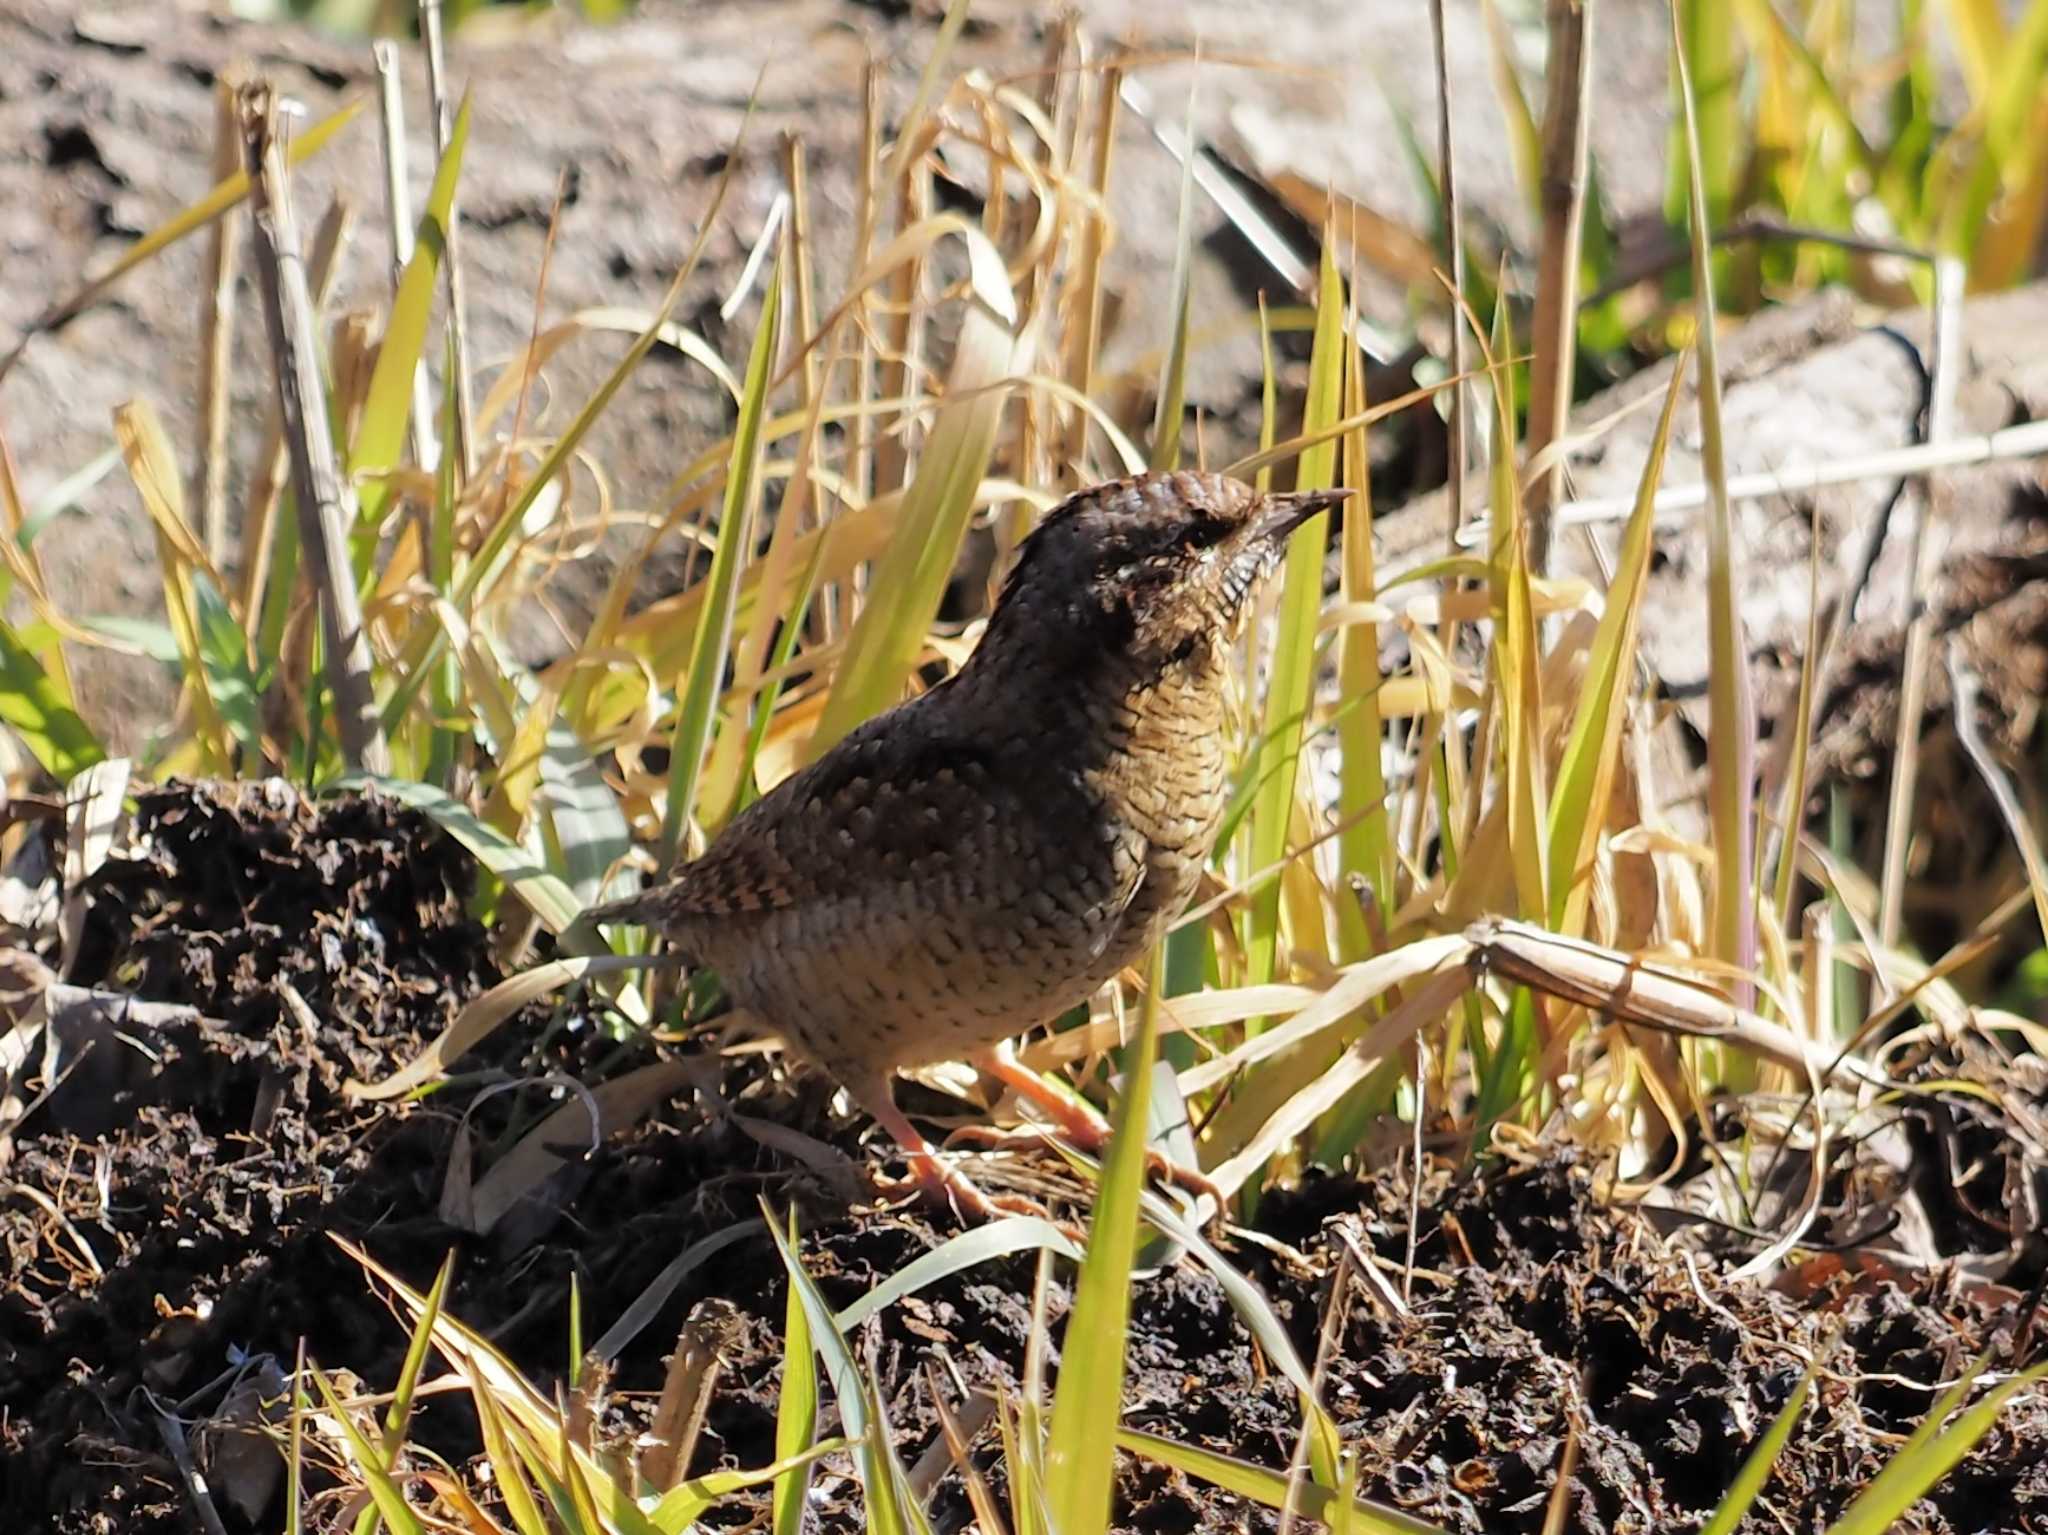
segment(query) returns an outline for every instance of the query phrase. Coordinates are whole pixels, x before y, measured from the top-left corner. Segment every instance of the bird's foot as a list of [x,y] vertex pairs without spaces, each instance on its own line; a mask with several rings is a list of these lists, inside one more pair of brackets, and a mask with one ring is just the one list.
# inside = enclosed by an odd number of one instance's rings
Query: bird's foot
[[[1110,1133],[1105,1126],[1097,1136],[1076,1135],[1065,1125],[1054,1131],[1027,1129],[1006,1131],[992,1126],[968,1125],[954,1131],[945,1140],[945,1146],[972,1145],[993,1150],[1019,1151],[1043,1146],[1048,1133],[1090,1156],[1100,1158],[1106,1151]],[[1227,1206],[1221,1189],[1201,1171],[1174,1161],[1155,1149],[1146,1148],[1146,1168],[1155,1180],[1182,1189],[1199,1199],[1209,1198],[1218,1213]]]
[[[1098,1159],[1107,1150],[1112,1128],[1099,1112],[1072,1090],[1056,1086],[1023,1064],[1006,1044],[986,1053],[975,1061],[977,1068],[996,1078],[1049,1118],[1067,1144]],[[1199,1170],[1174,1162],[1156,1150],[1148,1149],[1145,1160],[1150,1173],[1162,1182],[1181,1188],[1198,1198],[1211,1198],[1213,1211],[1219,1214],[1227,1208],[1223,1192]],[[948,1137],[947,1146],[971,1141],[999,1148],[1013,1148],[1038,1141],[1036,1132],[1002,1132],[989,1127],[967,1126]]]
[[1012,1214],[1052,1219],[1045,1206],[1022,1195],[988,1195],[958,1168],[949,1165],[933,1149],[905,1150],[912,1174],[908,1179],[877,1181],[878,1192],[888,1199],[904,1193],[920,1196],[940,1211],[950,1211],[966,1222],[989,1222]]

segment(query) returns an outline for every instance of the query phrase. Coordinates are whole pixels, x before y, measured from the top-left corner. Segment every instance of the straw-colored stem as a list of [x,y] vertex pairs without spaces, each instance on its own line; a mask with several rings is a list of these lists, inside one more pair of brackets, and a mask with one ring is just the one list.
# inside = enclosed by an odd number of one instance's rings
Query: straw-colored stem
[[[1595,0],[1549,0],[1547,11],[1549,42],[1540,183],[1542,232],[1534,330],[1530,404],[1524,451],[1533,460],[1564,432],[1571,401],[1576,349],[1577,293],[1587,176]],[[1552,512],[1563,493],[1563,463],[1561,457],[1530,484],[1524,498],[1530,568],[1539,575],[1546,571],[1552,542]]]
[[[464,269],[461,257],[460,219],[457,200],[451,198],[445,230],[445,251],[443,260],[452,340],[453,376],[444,382],[453,399],[453,418],[458,484],[466,484],[476,468],[473,417],[469,380]],[[453,109],[444,49],[441,0],[421,0],[422,32],[426,45],[430,93],[437,153],[445,153],[450,139]]]
[[[1084,226],[1075,277],[1077,281],[1076,308],[1066,361],[1066,378],[1075,388],[1092,399],[1094,395],[1094,371],[1099,347],[1102,313],[1101,264],[1107,240],[1106,209],[1123,72],[1114,64],[1105,66],[1099,79],[1089,180],[1098,204]],[[1086,462],[1088,416],[1078,410],[1070,416],[1065,456],[1072,472],[1082,475]]]
[[[229,395],[236,325],[235,297],[242,248],[240,209],[231,209],[210,228],[201,323],[200,429],[195,470],[195,501],[200,514],[204,549],[217,568],[224,564],[228,545],[228,432],[231,412]],[[240,165],[240,144],[235,98],[242,82],[240,71],[231,65],[218,79],[216,93],[216,135],[213,174],[216,184],[233,175]]]
[[[373,56],[379,81],[380,131],[385,176],[386,208],[392,257],[391,280],[394,291],[414,251],[414,229],[411,209],[402,83],[397,46],[386,39],[373,44]],[[434,407],[424,364],[415,371],[409,427],[417,466],[430,471],[437,462],[438,448],[434,433]]]
[[[1915,503],[1909,568],[1908,625],[1903,664],[1892,777],[1888,799],[1878,924],[1881,941],[1889,948],[1897,947],[1903,920],[1903,888],[1912,835],[1920,731],[1931,659],[1932,623],[1928,599],[1947,540],[1941,487],[1930,475]],[[1960,371],[1960,337],[1965,269],[1959,257],[1943,256],[1936,263],[1927,440],[1940,445],[1952,433]]]
[[276,134],[277,100],[273,87],[258,81],[242,89],[238,104],[246,167],[252,183],[252,217],[281,410],[292,450],[295,492],[302,539],[320,600],[329,684],[335,703],[336,727],[345,759],[352,768],[379,774],[389,773],[390,759],[371,687],[371,658],[349,560],[347,535],[355,520],[355,497],[342,471],[332,438],[319,366],[313,309]]
[[[285,479],[290,471],[290,452],[281,405],[273,400],[262,451],[257,458],[257,472],[250,485],[243,521],[241,606],[248,638],[253,642],[260,632],[274,550],[273,529]],[[315,322],[330,301],[354,222],[353,205],[339,195],[330,204],[315,233],[310,266],[310,285]]]

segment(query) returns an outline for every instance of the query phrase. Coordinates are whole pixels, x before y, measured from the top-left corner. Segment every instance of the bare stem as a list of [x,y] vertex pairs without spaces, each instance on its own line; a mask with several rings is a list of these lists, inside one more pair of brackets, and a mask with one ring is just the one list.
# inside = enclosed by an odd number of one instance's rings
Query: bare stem
[[[458,194],[452,192],[445,229],[445,258],[443,262],[449,307],[453,375],[445,384],[452,397],[458,484],[466,484],[475,471],[473,411],[469,382],[465,286],[460,249],[460,218],[457,209]],[[446,152],[451,130],[453,108],[446,64],[440,0],[421,0],[421,24],[427,52],[428,73],[437,155]]]
[[347,532],[354,520],[355,496],[340,468],[325,407],[312,302],[285,179],[284,159],[277,137],[277,97],[269,83],[257,80],[241,88],[238,105],[245,163],[252,186],[252,219],[281,409],[292,451],[294,486],[303,545],[323,618],[327,669],[343,756],[353,769],[381,774],[389,772],[390,759],[371,688],[371,658],[347,551]]
[[[1916,504],[1911,543],[1909,611],[1892,778],[1888,803],[1879,910],[1879,934],[1886,947],[1896,947],[1902,925],[1903,887],[1912,833],[1920,731],[1931,659],[1932,625],[1928,597],[1946,542],[1946,519],[1937,481],[1928,476]],[[1958,258],[1946,255],[1936,262],[1927,440],[1937,445],[1951,436],[1961,367],[1960,346],[1964,269]]]
[[[1533,335],[1533,362],[1526,451],[1533,460],[1563,433],[1570,405],[1575,361],[1577,294],[1587,174],[1594,0],[1549,0],[1547,16],[1549,39],[1540,187],[1543,228]],[[1525,498],[1530,567],[1539,574],[1546,570],[1552,541],[1553,513],[1563,494],[1563,461],[1560,456],[1531,484]]]

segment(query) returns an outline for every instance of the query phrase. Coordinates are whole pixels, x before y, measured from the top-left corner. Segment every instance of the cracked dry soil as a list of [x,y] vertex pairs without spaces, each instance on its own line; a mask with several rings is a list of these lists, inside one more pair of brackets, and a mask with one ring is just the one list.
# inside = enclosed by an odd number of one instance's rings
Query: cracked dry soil
[[[94,1061],[19,1126],[0,1198],[0,1529],[161,1535],[200,1528],[156,1423],[159,1408],[205,1420],[233,1359],[270,1354],[287,1370],[297,1348],[379,1390],[397,1376],[406,1335],[328,1234],[346,1236],[422,1288],[451,1247],[461,1255],[449,1306],[549,1389],[560,1370],[572,1275],[592,1334],[608,1326],[686,1244],[756,1212],[756,1194],[805,1204],[804,1259],[834,1305],[847,1303],[949,1234],[906,1212],[846,1214],[728,1124],[677,1105],[604,1144],[565,1213],[514,1251],[445,1226],[436,1211],[452,1142],[469,1101],[491,1083],[544,1072],[612,1072],[666,1049],[549,1028],[542,1009],[498,1031],[447,1090],[404,1108],[369,1108],[342,1097],[344,1080],[385,1076],[496,976],[484,931],[465,915],[471,859],[415,815],[372,797],[307,800],[276,785],[175,786],[141,796],[148,855],[103,867],[74,980],[195,1007],[222,1025],[173,1028]],[[1394,1304],[1409,1241],[1406,1179],[1318,1177],[1261,1202],[1258,1242],[1231,1247],[1311,1359],[1342,1279],[1324,1394],[1349,1444],[1362,1448],[1361,1490],[1457,1532],[1540,1530],[1571,1432],[1579,1443],[1566,1527],[1587,1532],[1695,1530],[1828,1334],[1843,1338],[1746,1531],[1820,1531],[1918,1424],[1942,1383],[1985,1350],[2004,1369],[2031,1343],[2028,1301],[1944,1278],[1825,1286],[1802,1299],[1722,1277],[1715,1259],[1688,1264],[1637,1214],[1596,1205],[1587,1168],[1557,1153],[1426,1184],[1407,1308]],[[1296,1408],[1208,1275],[1186,1264],[1143,1281],[1130,1332],[1129,1422],[1278,1467],[1293,1454]],[[738,1320],[691,1469],[770,1460],[785,1293],[764,1235],[744,1240],[686,1279],[617,1362],[605,1427],[626,1434],[647,1418],[676,1329],[700,1302],[725,1300]],[[969,1384],[1017,1381],[1029,1328],[1035,1261],[1018,1256],[961,1274],[885,1311],[855,1343],[876,1366],[906,1465],[938,1438],[926,1365],[945,1358]],[[2048,1530],[2048,1407],[2025,1397],[1913,1515],[1930,1532]],[[1118,1528],[1162,1532],[1275,1528],[1269,1512],[1150,1465],[1126,1462],[1119,1481]],[[757,1060],[726,1068],[727,1101],[852,1151],[861,1126],[831,1123],[815,1091],[792,1091]],[[475,1452],[475,1422],[455,1397],[424,1406],[417,1437],[458,1464]],[[848,1467],[827,1462],[815,1481],[815,1528],[857,1529],[860,1493]],[[956,1470],[929,1493],[937,1529],[962,1529],[972,1516]],[[1342,1233],[1393,1264],[1391,1289],[1357,1282]],[[520,1092],[483,1102],[470,1123],[485,1135],[512,1122]],[[275,1499],[248,1515],[220,1498],[231,1531],[281,1528]],[[711,1517],[738,1529],[764,1506],[739,1497]],[[993,1434],[975,1447],[1001,1495]]]

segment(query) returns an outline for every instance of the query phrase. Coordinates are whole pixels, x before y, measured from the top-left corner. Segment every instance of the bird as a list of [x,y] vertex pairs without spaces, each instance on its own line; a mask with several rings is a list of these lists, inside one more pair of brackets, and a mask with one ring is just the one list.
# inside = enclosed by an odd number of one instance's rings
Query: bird
[[976,647],[948,678],[862,724],[743,810],[668,881],[585,913],[592,923],[641,925],[663,935],[684,963],[716,972],[731,999],[836,1082],[898,1144],[922,1190],[965,1217],[988,1218],[1003,1208],[942,1159],[895,1103],[895,1072],[963,1059],[1005,1084],[1084,1146],[1100,1149],[1107,1127],[1080,1099],[1061,1093],[1016,1058],[1013,1039],[1084,1002],[1158,942],[1195,893],[1230,798],[1229,683],[1232,650],[1260,583],[1277,568],[1295,531],[1352,493],[1342,489],[1265,493],[1223,474],[1163,470],[1095,485],[1054,506],[1021,543]]

